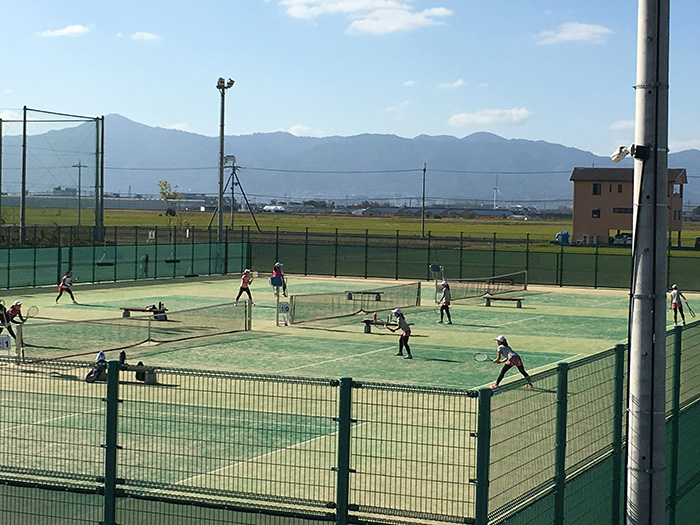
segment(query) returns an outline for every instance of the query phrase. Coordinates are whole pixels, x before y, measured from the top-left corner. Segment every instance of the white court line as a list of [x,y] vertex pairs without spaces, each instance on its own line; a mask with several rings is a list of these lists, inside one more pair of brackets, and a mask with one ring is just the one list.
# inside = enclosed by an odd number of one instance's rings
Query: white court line
[[274,373],[282,373],[309,367],[314,366],[321,365],[341,360],[350,359],[393,349],[396,346],[390,346],[392,347],[383,348],[362,353],[350,355],[313,363],[291,368],[284,369],[273,372]]
[[15,426],[16,427],[11,427],[5,430],[12,431],[25,427],[34,426],[39,424],[43,424],[69,418],[102,411],[106,410],[102,406],[101,408],[95,409],[88,412],[84,412],[69,414],[36,422],[29,423]]
[[518,324],[524,322],[528,322],[532,320],[545,317],[545,315],[537,315],[539,316],[530,317],[514,321],[510,321],[505,323],[497,324],[496,326],[482,327],[478,328],[478,331],[493,330],[494,328],[498,328],[514,324]]

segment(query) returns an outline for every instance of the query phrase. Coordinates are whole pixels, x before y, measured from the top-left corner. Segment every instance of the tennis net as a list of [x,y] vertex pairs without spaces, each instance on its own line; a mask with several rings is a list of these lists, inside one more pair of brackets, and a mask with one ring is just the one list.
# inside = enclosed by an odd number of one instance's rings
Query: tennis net
[[416,306],[420,304],[420,298],[421,282],[415,282],[406,284],[375,287],[362,290],[350,290],[342,292],[307,294],[295,294],[290,296],[290,307],[289,320],[290,324],[294,324],[323,319],[330,319],[354,315],[358,313]]
[[[511,273],[481,278],[460,279],[448,281],[451,293],[451,299],[455,300],[473,297],[479,297],[487,294],[494,295],[507,293],[517,291],[522,291],[527,289],[527,271],[520,271]],[[436,283],[436,303],[442,295],[442,284]]]
[[239,304],[229,303],[175,311],[169,311],[164,315],[154,315],[150,314],[88,320],[59,320],[43,322],[29,321],[22,326],[23,355],[30,358],[77,357],[100,351],[110,351],[127,349],[146,343],[169,343],[247,330],[251,329],[251,313],[248,301]]

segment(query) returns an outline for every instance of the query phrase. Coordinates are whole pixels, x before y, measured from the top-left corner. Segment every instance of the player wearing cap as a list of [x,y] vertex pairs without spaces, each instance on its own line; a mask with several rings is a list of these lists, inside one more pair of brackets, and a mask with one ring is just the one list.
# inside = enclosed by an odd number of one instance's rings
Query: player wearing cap
[[[18,300],[16,300],[11,307],[7,310],[7,314],[10,321],[16,324],[20,324],[25,322],[27,320],[22,316],[21,307],[22,303]],[[19,321],[14,320],[17,317],[19,317]]]
[[282,263],[276,262],[273,268],[272,277],[273,280],[281,281],[281,285],[273,285],[275,290],[275,294],[279,296],[279,290],[281,286],[283,294],[287,298],[287,285],[283,270],[282,269]]
[[244,292],[248,295],[249,299],[253,305],[252,297],[249,286],[253,279],[250,269],[245,269],[241,277],[241,282],[238,294],[236,297],[235,302],[237,304],[239,299]]
[[73,304],[78,304],[75,298],[71,289],[72,285],[72,271],[68,269],[58,286],[59,293],[55,300],[55,303],[58,304],[59,300],[64,292],[68,293],[72,300]]
[[448,319],[448,324],[452,324],[450,311],[449,308],[451,300],[451,292],[450,287],[447,281],[443,280],[441,284],[442,288],[442,295],[438,302],[440,303],[440,319],[438,323],[442,324],[444,319],[444,314],[446,314]]
[[391,311],[397,319],[397,324],[396,328],[387,327],[393,332],[395,332],[401,328],[402,332],[399,341],[399,351],[394,355],[398,356],[402,356],[404,347],[405,347],[406,351],[405,359],[412,359],[411,351],[408,343],[411,332],[409,324],[406,320],[404,315],[400,309],[398,308]]
[[687,300],[680,290],[678,288],[676,284],[673,284],[670,292],[671,304],[670,309],[673,309],[674,326],[677,326],[677,316],[680,311],[680,313],[683,325],[685,325],[685,318],[682,304],[681,299],[687,302]]
[[12,319],[10,316],[9,312],[4,305],[0,301],[0,334],[6,328],[11,337],[16,340],[16,335],[11,326]]
[[515,366],[525,378],[527,382],[526,387],[531,388],[532,386],[531,380],[524,367],[520,357],[508,344],[507,340],[502,334],[494,338],[498,345],[498,351],[497,358],[492,361],[495,363],[505,363],[495,383],[491,384],[491,388],[497,388],[503,379],[506,373],[511,367]]

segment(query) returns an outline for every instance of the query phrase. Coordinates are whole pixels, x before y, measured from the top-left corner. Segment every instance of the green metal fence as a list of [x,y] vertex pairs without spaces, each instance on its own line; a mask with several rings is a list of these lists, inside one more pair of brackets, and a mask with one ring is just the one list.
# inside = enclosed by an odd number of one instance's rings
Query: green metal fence
[[[596,355],[565,362],[531,377],[535,387],[527,390],[520,379],[499,387],[463,390],[360,382],[352,380],[255,375],[154,367],[155,385],[136,380],[141,368],[112,360],[108,365],[106,382],[87,383],[83,379],[94,363],[0,358],[0,523],[60,523],[238,523],[245,524],[309,523],[424,524],[458,523],[491,524],[612,524],[623,523],[625,431],[624,423],[626,348],[621,345]],[[667,464],[668,523],[697,523],[700,464],[696,435],[700,425],[700,322],[669,333]]]
[[[55,284],[70,267],[77,282],[100,282],[235,273],[249,267],[262,272],[272,269],[274,262],[283,260],[286,272],[290,274],[369,277],[392,279],[431,279],[430,265],[443,266],[447,279],[459,279],[503,274],[527,270],[529,283],[550,285],[624,288],[629,286],[631,271],[630,247],[554,246],[543,241],[536,242],[527,237],[523,239],[499,239],[495,234],[489,238],[459,237],[409,236],[397,231],[395,235],[339,232],[327,233],[267,231],[259,232],[245,228],[226,230],[223,241],[218,244],[215,231],[190,227],[107,227],[99,237],[90,227],[33,227],[27,229],[24,244],[18,227],[0,227],[0,287],[9,288]],[[694,271],[699,259],[695,252],[668,248],[668,282],[681,282],[684,290],[700,290],[700,274]]]

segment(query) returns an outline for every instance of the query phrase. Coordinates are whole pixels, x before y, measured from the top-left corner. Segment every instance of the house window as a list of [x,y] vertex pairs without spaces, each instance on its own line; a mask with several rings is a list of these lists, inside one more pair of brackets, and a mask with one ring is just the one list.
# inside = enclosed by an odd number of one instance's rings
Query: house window
[[593,183],[593,195],[601,195],[601,183]]
[[609,192],[612,193],[612,186],[614,185],[610,184],[609,187]]
[[596,208],[592,210],[592,218],[600,218],[600,209],[598,208]]
[[622,184],[618,184],[617,192],[620,193],[624,192],[623,191],[623,186]]
[[633,213],[633,209],[631,208],[613,208],[613,213],[620,213],[631,214]]

